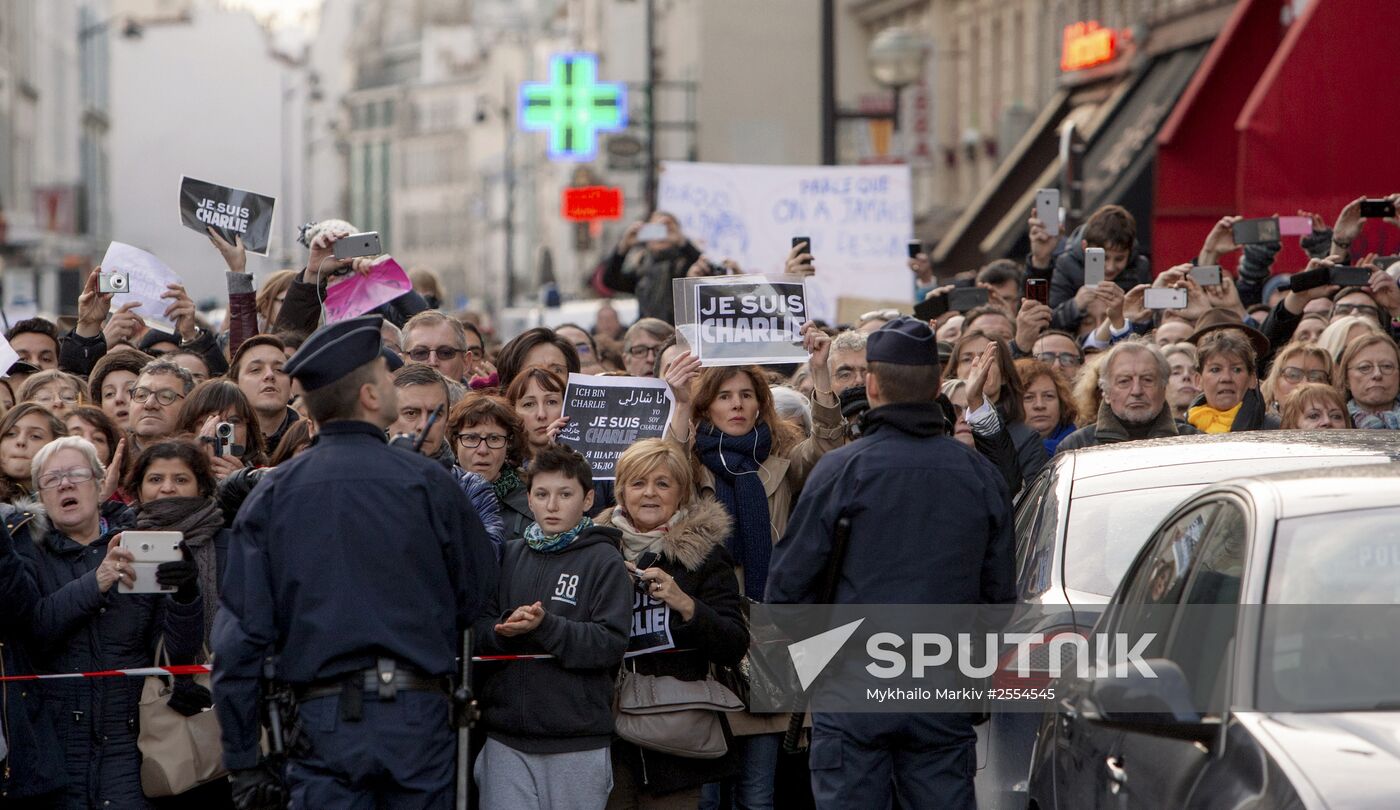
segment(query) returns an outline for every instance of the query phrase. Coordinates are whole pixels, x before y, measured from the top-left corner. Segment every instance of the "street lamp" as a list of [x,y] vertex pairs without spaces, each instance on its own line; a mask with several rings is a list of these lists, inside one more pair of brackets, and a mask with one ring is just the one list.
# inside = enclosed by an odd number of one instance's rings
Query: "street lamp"
[[872,40],[867,56],[871,74],[877,82],[893,91],[893,127],[898,132],[899,122],[900,94],[903,88],[917,81],[923,74],[928,48],[927,40],[922,33],[910,28],[898,26],[884,30]]

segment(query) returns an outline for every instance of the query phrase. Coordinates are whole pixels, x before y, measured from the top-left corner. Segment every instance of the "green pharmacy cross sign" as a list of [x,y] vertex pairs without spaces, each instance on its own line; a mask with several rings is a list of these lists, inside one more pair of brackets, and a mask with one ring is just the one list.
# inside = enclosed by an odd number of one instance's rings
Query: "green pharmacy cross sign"
[[523,131],[549,131],[549,158],[555,160],[590,161],[597,155],[597,132],[622,130],[627,124],[625,89],[621,83],[601,83],[597,81],[597,56],[589,53],[558,54],[551,58],[550,82],[523,82],[520,90],[519,121]]

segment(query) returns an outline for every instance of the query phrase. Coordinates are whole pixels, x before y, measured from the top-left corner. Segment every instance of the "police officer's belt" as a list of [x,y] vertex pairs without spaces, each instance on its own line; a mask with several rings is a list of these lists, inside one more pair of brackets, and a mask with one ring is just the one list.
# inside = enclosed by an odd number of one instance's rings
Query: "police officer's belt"
[[331,679],[317,681],[296,690],[297,699],[304,701],[322,697],[340,695],[348,690],[362,691],[364,695],[392,700],[395,691],[434,691],[450,693],[450,686],[448,678],[429,676],[414,668],[400,664],[390,659],[382,659],[375,668],[361,670]]

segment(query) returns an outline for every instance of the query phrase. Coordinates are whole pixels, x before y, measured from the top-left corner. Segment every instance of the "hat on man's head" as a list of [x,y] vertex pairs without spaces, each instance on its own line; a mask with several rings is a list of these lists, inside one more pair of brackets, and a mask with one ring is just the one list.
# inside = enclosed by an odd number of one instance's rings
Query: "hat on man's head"
[[380,354],[386,361],[388,368],[391,373],[395,372],[404,366],[404,361],[400,355],[387,345],[381,345]]
[[881,362],[902,365],[925,365],[938,367],[939,363],[938,349],[934,333],[927,322],[908,316],[899,316],[868,335],[866,349],[866,362]]
[[370,314],[324,326],[312,334],[284,365],[284,370],[291,378],[300,382],[305,391],[315,390],[333,383],[380,356],[382,315]]
[[152,347],[159,343],[168,342],[179,346],[181,342],[180,338],[171,333],[155,329],[148,329],[141,339],[138,348],[142,351],[150,353]]

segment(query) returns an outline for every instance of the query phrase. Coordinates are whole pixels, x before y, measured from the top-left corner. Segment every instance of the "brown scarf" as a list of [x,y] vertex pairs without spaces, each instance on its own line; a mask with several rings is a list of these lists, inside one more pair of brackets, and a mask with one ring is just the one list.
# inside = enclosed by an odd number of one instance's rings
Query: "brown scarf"
[[204,621],[204,646],[208,646],[214,618],[217,612],[219,595],[218,582],[218,569],[214,539],[224,525],[222,511],[212,498],[194,497],[170,497],[143,504],[137,516],[135,530],[178,531],[183,534],[185,545],[191,552],[198,569]]

